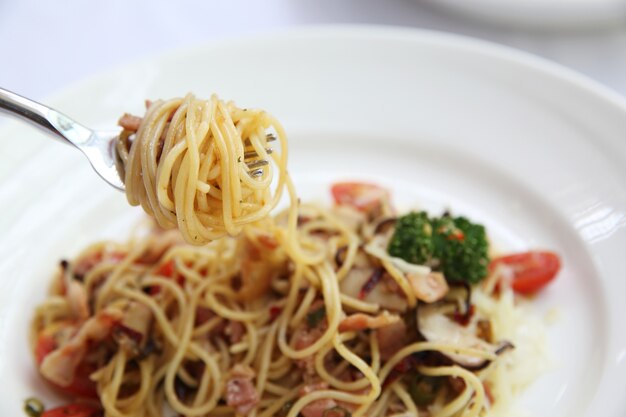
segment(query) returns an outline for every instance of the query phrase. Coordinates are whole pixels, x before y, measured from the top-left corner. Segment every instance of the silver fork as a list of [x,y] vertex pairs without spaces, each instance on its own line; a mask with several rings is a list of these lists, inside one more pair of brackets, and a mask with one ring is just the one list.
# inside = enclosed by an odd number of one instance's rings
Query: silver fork
[[[122,128],[118,128],[111,130],[91,130],[65,115],[53,109],[2,88],[0,88],[0,110],[13,115],[18,116],[35,126],[40,128],[47,133],[52,133],[55,138],[61,142],[68,144],[77,148],[85,155],[98,175],[113,187],[121,191],[125,190],[124,182],[120,175],[117,167],[118,161],[116,150],[116,140]],[[256,159],[246,163],[251,176],[257,177],[263,174],[263,166],[268,165],[268,161],[254,158],[258,156],[255,151],[247,151],[244,155],[245,160]],[[266,137],[268,142],[275,140],[274,136],[270,134]],[[272,148],[267,148],[267,154],[272,153]]]

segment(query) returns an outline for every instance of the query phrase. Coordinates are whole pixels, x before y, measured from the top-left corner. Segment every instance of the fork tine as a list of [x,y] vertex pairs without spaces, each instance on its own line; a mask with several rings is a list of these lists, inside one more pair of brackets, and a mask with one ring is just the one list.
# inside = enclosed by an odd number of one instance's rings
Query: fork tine
[[[267,135],[266,133],[266,142],[272,142],[276,140],[277,138],[272,133],[268,133]],[[244,145],[246,146],[250,146],[251,144],[248,138],[244,141]]]
[[[256,157],[259,155],[254,151],[249,151],[244,153],[244,159],[251,159]],[[266,148],[265,150],[267,154],[271,154],[273,153],[273,149],[271,148]]]
[[270,163],[266,160],[256,160],[258,161],[251,162],[246,164],[249,169],[252,170],[268,165]]
[[255,178],[260,177],[263,173],[264,172],[263,169],[257,169],[255,170],[249,171],[248,173],[251,177]]

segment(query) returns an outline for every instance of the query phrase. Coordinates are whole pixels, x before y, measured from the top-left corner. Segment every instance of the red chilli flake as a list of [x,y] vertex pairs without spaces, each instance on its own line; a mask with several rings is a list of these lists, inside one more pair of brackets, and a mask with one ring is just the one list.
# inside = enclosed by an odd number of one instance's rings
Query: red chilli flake
[[463,326],[467,326],[469,323],[475,312],[475,306],[472,304],[464,314],[457,312],[454,313],[454,320],[459,324]]
[[462,242],[464,241],[465,237],[464,233],[460,230],[455,230],[455,231],[447,236],[447,239],[450,240],[456,240]]
[[269,309],[270,318],[270,322],[274,322],[282,312],[283,310],[284,309],[278,306],[271,306]]
[[416,366],[416,362],[414,357],[409,355],[405,357],[393,367],[391,371],[384,381],[382,385],[383,388],[387,387]]
[[382,268],[376,268],[373,272],[363,286],[360,291],[358,295],[358,299],[363,300],[373,289],[380,281],[383,275],[384,269]]
[[120,323],[117,323],[114,327],[114,332],[118,332],[120,334],[124,334],[138,345],[141,344],[143,338],[143,334],[131,328]]
[[495,399],[492,392],[490,388],[490,385],[484,382],[483,383],[484,391],[486,396],[488,399],[490,404],[493,405],[495,401]]

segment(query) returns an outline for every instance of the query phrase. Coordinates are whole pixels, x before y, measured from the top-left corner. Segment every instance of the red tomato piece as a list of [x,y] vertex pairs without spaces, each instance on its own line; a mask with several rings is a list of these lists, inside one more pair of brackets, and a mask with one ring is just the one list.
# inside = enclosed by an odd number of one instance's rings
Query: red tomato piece
[[82,362],[76,369],[72,382],[67,386],[60,386],[53,384],[58,391],[74,397],[85,398],[98,398],[97,387],[96,382],[90,379],[90,375],[97,370],[97,367],[93,364]]
[[162,264],[156,272],[159,275],[164,276],[170,278],[172,277],[175,271],[174,261],[172,260],[171,260],[167,262],[163,264]]
[[372,209],[379,205],[384,200],[389,198],[389,193],[386,189],[374,184],[355,182],[342,182],[333,184],[331,191],[336,204],[340,204],[349,205],[361,211],[367,211]]
[[[182,285],[182,277],[179,277],[176,271],[174,260],[172,259],[165,263],[160,266],[155,272],[158,275],[169,278],[177,277],[177,282]],[[160,293],[161,289],[159,285],[154,285],[150,287],[150,295],[156,295]]]
[[[96,383],[88,377],[97,370],[95,365],[83,362],[77,366],[72,382],[67,386],[60,386],[48,381],[58,391],[63,393],[84,398],[98,398]],[[35,358],[38,365],[42,363],[45,357],[56,349],[57,345],[54,337],[48,334],[44,330],[39,337],[35,349]]]
[[99,417],[103,416],[103,411],[100,409],[90,405],[82,404],[70,404],[68,405],[62,406],[46,411],[42,413],[41,417]]
[[555,278],[561,266],[561,262],[559,256],[553,252],[545,251],[531,251],[527,252],[509,255],[496,258],[492,260],[489,266],[489,270],[493,271],[498,265],[502,264],[512,269],[513,275],[511,286],[515,292],[525,295],[535,293],[543,288]]
[[48,335],[42,332],[39,337],[36,344],[35,349],[35,357],[37,364],[41,364],[41,363],[46,356],[57,348],[56,340],[50,335]]

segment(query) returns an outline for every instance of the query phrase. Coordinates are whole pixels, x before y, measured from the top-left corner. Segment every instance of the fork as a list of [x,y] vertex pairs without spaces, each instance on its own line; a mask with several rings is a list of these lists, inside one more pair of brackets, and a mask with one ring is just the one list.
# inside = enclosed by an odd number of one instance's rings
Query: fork
[[[4,89],[0,87],[0,110],[19,117],[48,133],[50,133],[58,140],[79,149],[87,158],[93,168],[100,177],[115,188],[121,191],[125,190],[124,182],[120,175],[118,168],[119,159],[116,150],[116,142],[122,128],[107,130],[93,130],[86,127],[65,115],[51,108]],[[246,151],[244,155],[249,175],[256,177],[263,175],[262,167],[269,164],[268,160],[254,158],[258,156],[255,151]],[[276,139],[273,135],[268,134],[265,141],[270,142]],[[265,149],[268,154],[272,153],[272,148]]]

